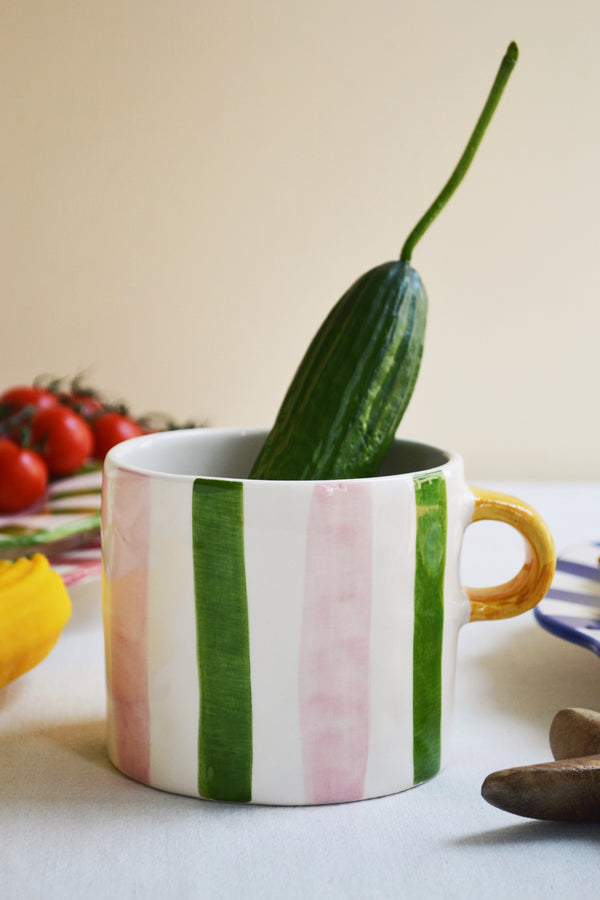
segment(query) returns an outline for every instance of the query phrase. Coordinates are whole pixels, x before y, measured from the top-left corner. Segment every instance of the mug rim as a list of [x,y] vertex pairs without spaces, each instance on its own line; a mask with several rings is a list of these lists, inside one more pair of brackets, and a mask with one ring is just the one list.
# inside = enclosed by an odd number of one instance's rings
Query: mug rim
[[200,472],[194,473],[172,472],[162,468],[145,465],[135,462],[137,452],[154,444],[192,442],[207,435],[222,438],[234,437],[243,438],[266,438],[270,429],[262,427],[216,427],[203,426],[199,427],[156,432],[128,439],[112,447],[106,455],[103,468],[105,472],[109,469],[118,469],[149,477],[181,481],[186,481],[204,477],[226,481],[250,481],[254,484],[284,485],[314,483],[329,483],[342,484],[349,481],[379,481],[425,475],[443,469],[461,460],[460,455],[454,451],[424,442],[395,436],[391,449],[399,445],[403,445],[421,453],[438,454],[440,459],[438,464],[398,472],[384,471],[374,476],[365,476],[357,478],[300,480],[280,479],[251,479],[247,476],[215,475]]

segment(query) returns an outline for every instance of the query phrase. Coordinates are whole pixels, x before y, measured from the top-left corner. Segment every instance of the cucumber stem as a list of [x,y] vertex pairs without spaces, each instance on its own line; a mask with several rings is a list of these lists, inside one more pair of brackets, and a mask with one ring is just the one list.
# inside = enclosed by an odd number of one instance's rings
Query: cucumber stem
[[481,113],[466,147],[449,179],[439,194],[408,236],[402,248],[400,256],[401,261],[410,262],[413,250],[415,246],[433,221],[444,207],[466,174],[493,115],[511,73],[516,63],[518,56],[518,45],[513,41],[509,45],[502,61],[484,107]]

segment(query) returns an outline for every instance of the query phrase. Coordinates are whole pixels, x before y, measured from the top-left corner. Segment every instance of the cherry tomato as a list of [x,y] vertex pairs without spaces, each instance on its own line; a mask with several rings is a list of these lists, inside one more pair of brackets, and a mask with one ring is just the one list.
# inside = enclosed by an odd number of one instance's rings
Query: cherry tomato
[[43,495],[48,481],[48,472],[44,461],[33,451],[22,448],[14,442],[5,438],[0,438],[0,512],[11,514],[27,508]]
[[94,457],[98,460],[103,460],[109,450],[115,445],[125,440],[145,434],[145,430],[139,423],[127,416],[117,412],[109,411],[97,417],[92,423],[94,435]]
[[33,444],[46,463],[50,474],[54,476],[66,476],[76,471],[92,453],[94,441],[90,427],[80,416],[66,406],[58,405],[53,407],[38,410],[33,417],[31,431]]
[[93,394],[73,391],[67,394],[61,395],[62,402],[67,405],[83,418],[87,421],[104,410],[104,405],[101,399]]
[[17,412],[27,406],[34,406],[40,408],[49,408],[58,404],[58,400],[55,394],[50,391],[40,388],[32,386],[15,386],[4,391],[0,396],[0,409],[5,409],[12,413]]

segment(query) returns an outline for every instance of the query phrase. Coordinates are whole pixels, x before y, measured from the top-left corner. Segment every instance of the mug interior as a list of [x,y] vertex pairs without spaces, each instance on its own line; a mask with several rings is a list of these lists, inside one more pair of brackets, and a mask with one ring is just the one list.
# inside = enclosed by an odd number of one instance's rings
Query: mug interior
[[[198,428],[158,433],[131,439],[115,446],[108,454],[107,460],[115,466],[143,473],[177,477],[209,477],[239,479],[246,479],[268,433],[266,429]],[[395,439],[377,476],[381,477],[422,472],[441,467],[449,461],[452,454],[424,443]]]

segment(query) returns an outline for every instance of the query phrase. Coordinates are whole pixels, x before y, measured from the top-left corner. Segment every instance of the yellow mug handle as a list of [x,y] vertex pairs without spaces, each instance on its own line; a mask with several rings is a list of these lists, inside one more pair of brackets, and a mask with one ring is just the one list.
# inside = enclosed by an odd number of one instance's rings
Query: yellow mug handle
[[543,598],[551,584],[555,568],[556,558],[553,538],[546,524],[538,513],[525,502],[512,496],[489,490],[471,488],[475,501],[472,521],[495,520],[508,524],[517,529],[525,538],[527,547],[525,563],[519,572],[509,581],[500,585],[488,587],[464,587],[471,606],[470,621],[477,621],[506,618],[518,615],[532,608]]

